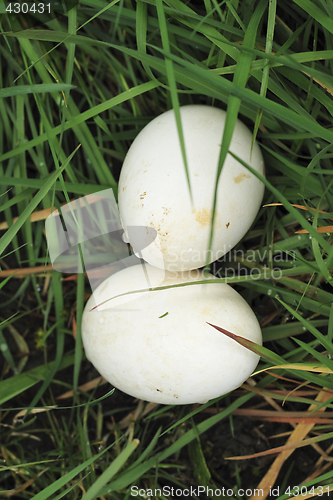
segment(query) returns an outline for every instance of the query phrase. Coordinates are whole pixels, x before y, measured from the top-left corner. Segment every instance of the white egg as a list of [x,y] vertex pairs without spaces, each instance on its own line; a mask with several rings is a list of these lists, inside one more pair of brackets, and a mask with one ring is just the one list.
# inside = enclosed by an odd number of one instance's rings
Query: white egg
[[[198,270],[179,273],[162,271],[149,265],[140,264],[123,270],[106,279],[97,289],[87,303],[82,319],[82,336],[87,357],[106,380],[125,393],[144,400],[164,404],[181,404],[202,403],[231,391],[240,386],[251,375],[260,357],[210,326],[208,322],[260,344],[262,340],[261,330],[255,315],[244,299],[227,284],[217,283],[198,284],[134,294],[108,300],[127,291],[144,290],[153,281],[155,287],[204,280],[203,272]],[[98,308],[92,309],[103,302]]]
[[[135,249],[137,245],[127,228],[138,226],[154,228],[157,232],[157,237],[142,251],[142,256],[149,264],[172,271],[180,271],[194,269],[204,266],[207,260],[215,184],[226,112],[209,106],[191,105],[180,108],[190,182],[193,199],[192,206],[183,160],[174,111],[170,110],[155,118],[141,131],[132,144],[123,163],[119,183],[119,210],[125,233],[125,238]],[[239,242],[254,221],[263,198],[264,186],[262,182],[228,153],[218,184],[213,243],[208,258],[210,263],[221,257]],[[259,146],[255,142],[251,156],[252,133],[239,119],[236,124],[229,149],[264,176],[264,162]]]

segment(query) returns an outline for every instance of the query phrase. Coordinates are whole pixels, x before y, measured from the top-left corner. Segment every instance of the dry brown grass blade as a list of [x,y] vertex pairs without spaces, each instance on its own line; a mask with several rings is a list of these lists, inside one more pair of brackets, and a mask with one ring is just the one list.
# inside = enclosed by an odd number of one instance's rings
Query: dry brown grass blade
[[[317,227],[317,232],[320,233],[332,233],[333,231],[333,226],[323,226],[318,228]],[[295,234],[301,234],[308,233],[308,230],[302,229],[303,230],[296,231]]]
[[[33,222],[44,220],[46,220],[49,215],[57,210],[56,207],[48,208],[34,212],[30,216],[30,221]],[[96,202],[100,200],[100,196],[96,195],[89,195],[88,203],[91,204]],[[0,230],[8,229],[8,225],[6,221],[0,223]],[[79,203],[81,207],[85,206],[86,201],[79,197]],[[70,209],[66,203],[61,206],[62,210],[69,211]],[[13,219],[13,224],[18,220],[18,216]],[[77,201],[75,198],[69,201],[72,202]]]
[[[320,233],[329,233],[333,232],[333,226],[325,226],[317,228],[317,232]],[[292,206],[300,209],[309,211],[310,210],[317,211],[315,208],[311,207],[307,207],[302,205],[292,204]],[[280,206],[284,204],[281,203],[270,203],[272,204],[267,204],[262,207],[276,206]],[[304,229],[301,230],[297,231],[296,230],[295,234],[302,234],[309,233],[309,231]],[[327,212],[320,210],[318,210],[319,213],[326,214]]]
[[[312,413],[297,411],[293,411],[287,412],[280,409],[278,411],[274,410],[264,410],[260,408],[256,409],[250,408],[241,408],[233,411],[232,414],[235,415],[244,416],[258,420],[280,421],[291,422],[298,420],[305,423],[325,423],[333,423],[333,411],[326,414]],[[215,408],[207,408],[201,412],[203,413],[214,414],[218,412],[217,411]],[[226,408],[221,407],[218,411],[219,412],[224,411]]]
[[[285,417],[263,417],[259,418],[260,420],[268,422],[288,423],[292,424],[307,423],[312,423],[313,425],[322,424],[328,424],[332,425],[333,424],[333,420],[324,418],[323,419],[319,418],[312,418],[292,417],[287,416]],[[256,419],[258,419],[257,416]]]
[[[288,396],[289,395],[293,393],[297,390],[297,395],[306,395],[310,396],[319,394],[318,393],[318,387],[310,384],[307,382],[300,384],[297,380],[277,374],[273,372],[270,372],[270,375],[273,376],[278,379],[281,380],[292,383],[296,386],[296,388],[292,390],[279,390],[273,389],[272,392],[274,394],[284,394]],[[303,387],[306,386],[309,390],[304,392],[304,394],[299,391],[299,387]],[[325,388],[325,391],[331,393],[331,397],[333,394],[333,390],[331,389]],[[257,390],[258,394],[262,392]]]
[[320,373],[327,373],[332,374],[333,370],[324,365],[317,365],[317,367],[314,363],[313,365],[303,363],[288,363],[290,364],[285,364],[277,365],[265,368],[254,372],[253,376],[255,376],[261,373],[266,372],[270,372],[271,369],[291,369],[295,370],[311,372]]
[[[292,453],[295,449],[315,444],[316,437],[313,438],[301,439],[306,429],[299,426],[306,426],[309,428],[308,433],[312,428],[314,424],[305,424],[301,423],[292,431],[288,440],[287,444],[277,447],[261,452],[256,453],[249,455],[245,455],[229,457],[225,457],[226,460],[234,461],[237,460],[245,460],[278,454],[279,454],[269,471],[267,472],[266,476],[272,476],[272,470],[278,474],[281,467],[277,470],[277,468],[274,464],[279,459],[282,454],[287,454],[286,458],[282,456],[283,460],[281,466]],[[275,477],[272,484],[267,482],[264,478],[258,487],[263,488],[264,486],[264,482],[268,490],[273,487],[276,479]],[[265,496],[259,498],[267,498]],[[269,492],[267,490],[267,495]]]
[[[33,212],[30,217],[30,221],[33,222],[44,220],[51,214],[51,208],[47,208],[36,212]],[[9,228],[7,227],[9,227],[6,221],[0,223],[0,230],[4,230]],[[18,217],[13,218],[13,223],[15,223],[18,219]]]
[[[292,432],[285,446],[273,449],[274,450],[266,450],[269,452],[278,452],[279,454],[275,459],[270,468],[258,486],[259,491],[264,493],[258,498],[266,499],[269,494],[270,490],[274,485],[280,471],[284,463],[297,447],[305,446],[312,443],[313,439],[304,439],[306,435],[310,432],[314,425],[313,423],[299,423]],[[325,391],[321,391],[316,398],[316,401],[324,402],[332,396]],[[316,410],[316,405],[311,405],[309,409],[310,412]],[[325,411],[325,406],[316,411],[321,412]],[[249,500],[258,500],[253,495]]]
[[[54,270],[53,266],[51,265],[40,266],[27,268],[9,269],[0,272],[0,279],[3,279],[7,277],[13,275],[12,278],[24,278],[32,274],[41,275],[45,278],[46,273],[49,273]],[[101,269],[98,269],[89,271],[89,277],[95,279],[99,278],[101,279],[105,279],[105,270]],[[77,281],[77,274],[64,278],[63,277],[63,281]],[[88,275],[85,273],[86,277]],[[116,265],[114,268],[116,269]]]
[[326,91],[332,95],[333,95],[333,89],[327,86],[319,80],[313,77],[308,73],[304,71],[302,72],[309,77],[311,79],[317,83]]
[[30,352],[28,344],[25,339],[19,332],[12,324],[7,324],[6,326],[10,332],[15,342],[19,352],[19,354],[18,354],[21,358],[26,357],[30,354]]
[[[101,376],[98,377],[86,383],[79,386],[78,388],[83,391],[89,391],[99,386],[106,384],[108,382]],[[73,397],[75,391],[71,390],[66,392],[61,395],[56,397],[57,400],[65,399]]]
[[130,427],[131,423],[136,421],[144,417],[158,406],[158,404],[150,402],[143,406],[143,400],[137,400],[138,405],[135,410],[129,413],[119,422],[113,422],[112,424],[108,423],[107,425],[108,429],[114,431],[115,427],[122,429]]
[[[269,422],[288,423],[292,424],[305,423],[311,423],[315,425],[318,424],[328,424],[333,425],[333,419],[320,418],[310,417],[294,417],[289,415],[289,413],[285,416],[269,416],[261,415],[256,416],[248,415],[244,412],[243,414],[241,413],[238,415],[243,415],[253,419],[258,420]],[[234,413],[237,415],[238,413]]]
[[40,266],[27,268],[17,269],[10,269],[3,271],[0,272],[0,279],[2,279],[12,275],[13,274],[12,278],[24,278],[32,274],[41,274],[45,276],[45,272],[46,273],[53,271],[53,266],[51,265],[46,265],[44,266]]
[[[308,208],[308,207],[301,205],[296,204],[292,204],[293,207],[308,211],[310,210],[317,211],[315,208],[311,207]],[[283,206],[283,204],[281,203],[271,203],[269,204],[263,205],[263,207],[276,206]],[[320,210],[318,210],[319,213],[326,214],[327,212]]]
[[51,409],[57,408],[57,405],[52,405],[54,406],[50,406],[43,408],[35,408],[28,410],[29,409],[24,409],[18,412],[13,418],[13,422],[14,426],[29,410],[29,413],[34,414],[42,413],[48,411],[53,410]]

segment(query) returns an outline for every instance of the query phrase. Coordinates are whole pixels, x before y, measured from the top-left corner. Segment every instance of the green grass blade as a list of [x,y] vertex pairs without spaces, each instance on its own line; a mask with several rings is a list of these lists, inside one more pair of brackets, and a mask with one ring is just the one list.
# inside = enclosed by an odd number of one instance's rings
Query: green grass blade
[[[7,379],[0,381],[0,405],[20,394],[41,381],[45,380],[50,370],[53,366],[54,362],[47,363],[49,364],[39,366],[28,371]],[[58,371],[71,366],[74,362],[74,355],[69,355],[63,358],[58,368]]]
[[[174,110],[177,127],[184,165],[191,200],[193,203],[190,181],[188,166],[186,155],[183,130],[181,120],[179,101],[177,89],[177,85],[174,72],[173,61],[166,57],[165,62],[166,74],[169,84],[173,109]],[[162,0],[157,0],[156,3],[159,22],[163,48],[166,53],[170,53],[170,46],[168,32]]]
[[[110,481],[113,477],[125,463],[138,446],[139,442],[136,438],[133,441],[128,443],[127,445],[116,458],[89,489],[84,496],[85,500],[92,500],[97,497],[101,490],[109,480]],[[111,484],[108,491],[112,491]]]
[[85,461],[84,462],[65,474],[53,483],[35,495],[34,498],[36,500],[45,500],[51,497],[57,491],[68,483],[76,476],[81,472],[85,470],[86,468],[91,466],[94,462],[99,460],[114,444],[113,443],[101,452]]
[[53,83],[49,84],[22,85],[20,85],[0,89],[0,98],[4,98],[30,94],[60,92],[69,90],[75,88],[75,86],[71,84],[61,83]]

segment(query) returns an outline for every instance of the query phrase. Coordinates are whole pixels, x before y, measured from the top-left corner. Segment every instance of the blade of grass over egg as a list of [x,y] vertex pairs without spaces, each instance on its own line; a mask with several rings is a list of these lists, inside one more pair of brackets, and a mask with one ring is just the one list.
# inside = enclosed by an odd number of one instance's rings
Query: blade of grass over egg
[[[308,266],[300,266],[289,269],[274,271],[270,271],[267,277],[267,268],[262,271],[261,273],[222,278],[207,279],[185,283],[158,287],[152,288],[154,289],[149,288],[134,290],[122,293],[109,298],[93,307],[91,310],[92,311],[112,300],[122,296],[145,292],[153,293],[157,291],[172,288],[188,286],[193,286],[198,284],[221,283],[247,283],[245,282],[255,283],[257,280],[278,279],[282,276],[301,274],[308,271]],[[271,287],[271,285],[267,285],[266,288]]]
[[[166,58],[165,63],[166,74],[170,90],[173,109],[174,110],[177,127],[184,165],[188,187],[192,205],[193,207],[193,202],[191,188],[189,172],[186,154],[183,130],[181,120],[179,101],[177,89],[177,85],[174,72],[173,63],[172,59]],[[170,53],[170,46],[164,10],[163,7],[163,0],[156,0],[156,4],[163,48],[165,52]]]
[[307,371],[305,373],[301,370],[297,371],[297,366],[293,369],[292,365],[286,367],[284,358],[271,351],[263,346],[257,344],[245,338],[232,333],[218,326],[208,323],[208,324],[227,336],[235,341],[244,347],[250,350],[256,354],[274,365],[280,365],[289,371],[289,372],[306,380],[310,380],[314,383],[318,383],[324,387],[330,388],[330,383],[323,379]]
[[208,324],[217,330],[238,343],[243,346],[250,350],[254,353],[272,363],[277,364],[284,364],[285,360],[273,352],[266,348],[245,338],[235,334],[223,328],[216,325],[210,323],[206,323]]
[[[217,196],[218,184],[224,163],[228,153],[234,130],[238,117],[241,100],[238,96],[230,95],[228,101],[227,110],[222,138],[221,148],[219,158],[214,192],[213,207],[207,257],[206,265],[209,266],[209,255],[212,247],[216,206],[217,204]],[[266,2],[261,0],[250,18],[248,27],[244,36],[243,45],[253,48],[255,44],[258,26],[266,8]],[[238,59],[233,80],[233,84],[241,87],[245,87],[249,76],[252,60],[252,55],[243,51]]]

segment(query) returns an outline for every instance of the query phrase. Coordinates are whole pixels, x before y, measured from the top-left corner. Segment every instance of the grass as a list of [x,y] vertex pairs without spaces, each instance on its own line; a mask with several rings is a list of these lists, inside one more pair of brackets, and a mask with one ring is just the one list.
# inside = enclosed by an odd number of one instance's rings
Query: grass
[[[320,0],[225,1],[183,2],[178,0],[126,1],[83,0],[65,15],[50,20],[17,15],[1,18],[0,131],[1,288],[0,293],[0,498],[130,499],[132,485],[146,490],[166,486],[183,489],[198,485],[223,490],[225,498],[250,498],[256,487],[263,490],[262,498],[267,498],[274,487],[274,498],[307,498],[333,490],[332,447],[333,368],[332,245],[333,192],[332,188],[333,126],[333,3]],[[111,187],[117,197],[117,182],[122,162],[134,137],[154,116],[174,107],[185,160],[178,106],[192,103],[213,105],[227,110],[227,124],[223,138],[219,165],[222,170],[238,115],[247,124],[262,147],[266,166],[265,199],[257,220],[236,249],[242,251],[223,260],[213,269],[220,280],[232,283],[254,309],[262,326],[264,341],[257,373],[237,391],[202,405],[158,407],[110,390],[85,358],[81,340],[81,315],[90,290],[84,275],[67,276],[51,269],[43,226],[50,208],[78,197]],[[167,498],[166,490],[156,497]],[[239,443],[238,432],[246,437]]]

